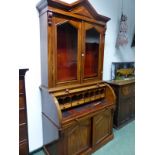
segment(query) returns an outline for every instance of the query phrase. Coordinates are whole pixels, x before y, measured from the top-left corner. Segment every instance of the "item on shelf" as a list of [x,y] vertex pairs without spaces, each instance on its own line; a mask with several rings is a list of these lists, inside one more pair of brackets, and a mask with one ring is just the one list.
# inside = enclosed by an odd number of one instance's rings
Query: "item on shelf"
[[111,78],[113,80],[121,80],[134,79],[135,77],[135,63],[133,62],[114,62],[112,63]]

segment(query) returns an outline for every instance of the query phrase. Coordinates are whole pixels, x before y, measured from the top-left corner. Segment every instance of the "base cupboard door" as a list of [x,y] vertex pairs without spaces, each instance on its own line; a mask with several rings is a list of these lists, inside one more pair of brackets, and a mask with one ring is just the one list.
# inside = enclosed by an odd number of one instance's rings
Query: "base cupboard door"
[[77,123],[71,126],[67,129],[65,130],[64,135],[64,139],[63,141],[65,149],[64,147],[64,149],[66,153],[64,154],[66,155],[70,155],[83,154],[81,153],[89,149],[91,144],[91,119],[86,119],[88,120],[78,121],[77,119]]
[[93,145],[95,145],[101,142],[105,138],[112,133],[112,111],[111,109],[107,109],[94,116],[93,119]]

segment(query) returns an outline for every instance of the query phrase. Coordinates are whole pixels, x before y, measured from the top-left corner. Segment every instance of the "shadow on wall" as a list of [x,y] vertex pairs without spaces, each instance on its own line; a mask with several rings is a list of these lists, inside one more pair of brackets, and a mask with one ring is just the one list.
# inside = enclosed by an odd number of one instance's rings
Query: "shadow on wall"
[[131,43],[126,44],[128,45],[120,46],[119,48],[115,48],[115,50],[114,54],[115,60],[113,61],[117,61],[116,60],[120,62],[129,61],[134,61],[135,55],[135,50],[134,50],[132,46],[131,48]]
[[120,61],[124,61],[124,50],[126,53],[126,48],[124,47],[118,47],[120,48],[115,48],[114,58],[115,56],[117,60],[118,59]]

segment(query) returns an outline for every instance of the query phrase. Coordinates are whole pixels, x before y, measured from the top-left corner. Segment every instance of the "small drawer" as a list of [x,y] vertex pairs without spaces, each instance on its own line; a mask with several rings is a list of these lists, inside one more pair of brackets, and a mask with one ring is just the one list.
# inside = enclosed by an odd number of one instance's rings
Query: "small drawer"
[[23,95],[19,95],[19,108],[25,108],[25,96]]
[[23,143],[19,144],[19,155],[28,155],[29,154],[28,147],[28,142],[26,141]]
[[25,91],[24,82],[23,78],[22,80],[19,80],[19,93],[24,93]]
[[22,124],[22,123],[26,123],[27,118],[26,117],[26,110],[24,109],[20,110],[19,111],[19,123]]
[[24,124],[20,125],[19,126],[19,141],[23,141],[23,140],[27,139],[27,126],[25,122]]

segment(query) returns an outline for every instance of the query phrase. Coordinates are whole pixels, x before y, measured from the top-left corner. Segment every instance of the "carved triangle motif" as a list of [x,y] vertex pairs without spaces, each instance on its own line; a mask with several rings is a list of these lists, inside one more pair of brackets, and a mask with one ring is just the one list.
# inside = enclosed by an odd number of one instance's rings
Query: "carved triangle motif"
[[82,7],[76,8],[73,10],[72,11],[73,13],[84,16],[90,18],[94,19],[94,17],[92,15],[85,7],[81,6]]

